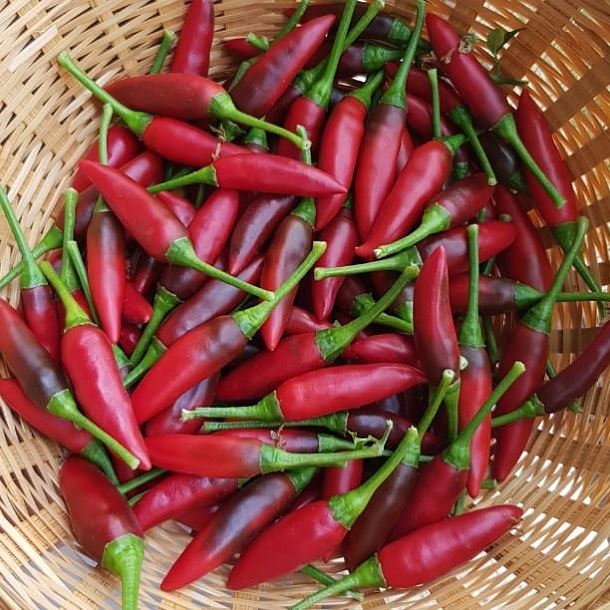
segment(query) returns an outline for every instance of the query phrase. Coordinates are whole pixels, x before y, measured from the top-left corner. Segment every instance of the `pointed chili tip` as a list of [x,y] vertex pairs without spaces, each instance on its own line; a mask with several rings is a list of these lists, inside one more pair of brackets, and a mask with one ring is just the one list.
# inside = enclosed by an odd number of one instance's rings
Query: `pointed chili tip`
[[356,255],[366,260],[371,260],[375,259],[373,246],[367,242],[366,242],[361,245],[356,247],[355,250]]

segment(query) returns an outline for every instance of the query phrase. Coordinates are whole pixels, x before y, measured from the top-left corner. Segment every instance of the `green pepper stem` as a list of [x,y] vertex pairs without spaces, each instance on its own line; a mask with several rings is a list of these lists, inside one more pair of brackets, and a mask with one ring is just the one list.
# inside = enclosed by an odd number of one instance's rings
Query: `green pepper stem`
[[83,72],[65,50],[58,55],[57,60],[60,65],[65,69],[102,103],[111,105],[115,114],[121,118],[132,132],[140,138],[153,117],[147,113],[134,111],[122,104],[96,83]]
[[4,187],[0,186],[0,206],[15,240],[22,257],[23,269],[21,276],[20,285],[21,289],[28,289],[47,284],[44,276],[39,269],[33,254],[27,243],[25,236],[21,228],[11,205]]
[[[413,328],[412,321],[408,320],[385,313],[381,313],[375,318],[374,322],[379,325],[387,327],[408,334],[413,334]],[[355,296],[352,308],[352,314],[358,316],[375,305],[375,301],[370,293],[366,293]]]
[[470,115],[464,106],[456,106],[449,111],[448,115],[451,120],[468,138],[479,161],[481,167],[486,175],[488,184],[493,185],[497,184],[497,179],[489,159],[480,141],[476,130],[474,126]]
[[314,241],[310,253],[297,268],[293,274],[272,293],[273,299],[270,301],[265,301],[247,309],[235,312],[232,315],[236,323],[240,328],[246,337],[251,339],[269,317],[274,309],[282,299],[292,292],[315,264],[325,251],[327,246],[326,242]]
[[269,151],[269,146],[265,130],[253,127],[245,134],[242,140],[242,144],[247,145],[254,145],[266,151]]
[[[103,107],[102,118],[100,124],[98,142],[98,150],[99,162],[103,165],[108,165],[108,149],[107,145],[108,137],[108,133],[113,115],[113,110],[111,105],[106,103]],[[99,212],[110,212],[100,193],[94,207],[94,213]]]
[[246,40],[250,45],[263,52],[267,51],[270,47],[270,43],[267,37],[257,35],[251,32],[246,36]]
[[415,247],[401,251],[396,255],[382,260],[372,261],[353,265],[337,267],[319,267],[315,269],[314,274],[315,280],[320,280],[332,277],[337,277],[362,274],[377,271],[395,271],[402,272],[407,266],[412,265],[421,266],[422,261],[418,251]]
[[486,417],[490,414],[493,408],[499,400],[511,386],[525,371],[525,367],[522,362],[516,361],[506,375],[500,382],[490,395],[487,400],[481,407],[470,421],[448,448],[443,453],[443,460],[458,470],[465,470],[469,468],[470,458],[470,446],[472,437]]
[[116,486],[118,491],[123,494],[126,494],[151,481],[155,480],[168,472],[167,470],[159,468],[154,468],[137,476],[130,480]]
[[90,461],[99,468],[113,485],[118,485],[119,481],[115,472],[111,461],[106,451],[98,439],[92,439],[80,452],[80,456]]
[[418,424],[417,429],[420,443],[435,418],[448,390],[455,379],[455,371],[448,369],[443,371],[440,382],[432,394],[427,407]]
[[152,315],[141,336],[131,356],[131,364],[136,365],[142,360],[156,332],[166,316],[179,304],[182,302],[176,295],[160,285],[158,285],[154,297]]
[[417,244],[428,236],[447,230],[450,226],[451,218],[446,209],[440,203],[433,203],[427,207],[422,216],[421,223],[416,229],[406,236],[388,244],[381,245],[374,250],[375,258],[380,259],[398,253],[408,248]]
[[385,74],[384,70],[380,70],[370,76],[369,77],[363,86],[348,93],[348,97],[354,97],[360,101],[366,109],[369,109],[372,103],[372,98],[374,93],[381,85],[385,79]]
[[65,193],[64,200],[64,226],[62,244],[62,258],[60,272],[60,277],[62,281],[72,293],[79,288],[79,281],[69,255],[67,248],[68,242],[74,239],[75,213],[76,206],[78,199],[78,192],[71,188],[68,188]]
[[610,301],[610,293],[606,292],[559,292],[555,301],[558,302],[603,302]]
[[552,183],[533,158],[518,134],[517,128],[513,114],[510,111],[500,119],[497,124],[492,127],[492,131],[496,133],[510,145],[546,192],[553,202],[556,208],[562,208],[565,204],[565,198],[560,194]]
[[86,268],[77,243],[75,240],[69,240],[66,244],[66,248],[71,262],[75,270],[79,280],[80,285],[86,300],[92,317],[95,323],[99,325],[99,319],[92,296]]
[[154,337],[145,354],[136,366],[133,367],[124,380],[124,386],[128,388],[138,381],[147,372],[166,350],[166,347]]
[[121,579],[122,587],[122,610],[137,610],[139,593],[141,567],[144,555],[144,543],[142,538],[130,533],[113,540],[106,545],[102,559],[102,566]]
[[147,189],[150,193],[155,194],[162,191],[170,190],[174,190],[181,187],[197,184],[207,184],[215,187],[219,186],[217,181],[216,174],[213,164],[210,164],[192,172],[184,174],[177,175],[171,179],[151,186]]
[[169,54],[177,36],[172,30],[164,30],[163,35],[152,65],[149,71],[149,74],[157,74],[161,72],[166,59]]
[[[32,250],[32,256],[36,259],[53,250],[62,246],[62,231],[54,223],[41,240]],[[6,287],[11,281],[20,276],[25,268],[24,262],[20,261],[0,279],[0,289]]]
[[223,406],[201,407],[189,410],[183,410],[181,416],[182,421],[187,421],[202,418],[233,418],[241,420],[247,420],[266,421],[275,423],[282,422],[284,418],[275,392],[272,392],[253,405],[241,406],[232,406],[234,405]]
[[498,364],[500,356],[499,349],[492,321],[489,316],[484,316],[482,322],[484,333],[484,341],[486,345],[491,365],[494,367]]
[[365,310],[359,317],[344,325],[316,332],[316,343],[324,360],[329,361],[336,359],[343,352],[346,347],[352,343],[359,333],[376,320],[394,301],[407,284],[414,280],[419,273],[419,267],[415,266],[406,267],[398,278],[386,293],[371,307]]
[[542,403],[535,397],[527,401],[517,409],[503,415],[494,417],[491,422],[492,428],[495,428],[513,423],[519,420],[526,419],[532,419],[538,416],[544,416],[545,412]]
[[376,588],[385,587],[386,583],[377,555],[374,555],[359,566],[351,573],[326,588],[320,590],[295,605],[291,606],[289,610],[305,610],[311,607],[315,604],[334,595],[340,595],[351,589],[374,587]]
[[276,35],[273,40],[273,43],[277,42],[284,38],[288,34],[296,27],[305,13],[309,4],[309,0],[301,0],[297,9]]
[[62,281],[48,261],[45,261],[40,264],[40,268],[59,297],[63,305],[65,312],[65,329],[67,330],[80,325],[91,324],[91,319],[74,298],[72,294]]
[[424,0],[417,0],[417,7],[416,22],[408,43],[401,63],[396,73],[392,82],[382,97],[379,103],[398,107],[403,109],[407,107],[406,90],[406,83],[408,75],[416,54],[419,39],[423,26],[426,8]]
[[[327,586],[335,584],[337,581],[329,575],[310,564],[300,570],[301,573],[310,577],[321,584]],[[364,596],[360,593],[351,591],[347,591],[344,596],[360,602],[364,601]]]
[[434,68],[428,70],[428,77],[431,89],[432,115],[433,138],[438,139],[442,138],[440,103],[440,98],[438,76],[438,69]]
[[550,333],[551,327],[552,308],[559,293],[566,279],[569,270],[580,249],[583,240],[588,228],[588,220],[584,217],[580,217],[577,221],[577,228],[574,240],[554,278],[552,286],[545,296],[524,315],[521,321],[522,323],[539,332]]
[[472,224],[467,227],[467,234],[468,252],[470,272],[469,277],[469,286],[468,307],[459,334],[459,344],[471,347],[485,347],[479,316],[479,261],[478,238],[478,225]]

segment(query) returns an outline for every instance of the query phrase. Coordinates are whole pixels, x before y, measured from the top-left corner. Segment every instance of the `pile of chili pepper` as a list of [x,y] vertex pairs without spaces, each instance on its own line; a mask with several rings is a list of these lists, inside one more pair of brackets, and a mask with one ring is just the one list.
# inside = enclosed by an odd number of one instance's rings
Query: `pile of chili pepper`
[[[600,330],[568,367],[556,373],[549,355],[553,310],[560,301],[597,301],[601,317],[610,296],[600,288],[580,253],[588,222],[579,213],[573,179],[532,96],[524,89],[514,114],[505,93],[476,58],[469,42],[419,0],[412,25],[382,12],[383,0],[310,6],[302,0],[273,39],[255,34],[222,42],[243,62],[223,85],[208,76],[214,33],[212,0],[191,0],[179,37],[166,31],[149,74],[118,78],[102,89],[63,51],[57,62],[102,104],[99,136],[75,169],[55,222],[38,245],[30,249],[6,191],[0,187],[0,205],[22,259],[0,282],[0,287],[20,278],[19,310],[0,298],[0,351],[11,376],[0,380],[0,398],[24,420],[72,454],[61,467],[59,484],[77,541],[91,558],[123,580],[123,609],[136,609],[145,532],[171,519],[194,532],[160,585],[165,592],[188,585],[239,554],[227,580],[230,588],[248,587],[300,571],[325,586],[293,609],[303,609],[333,594],[361,599],[358,587],[410,587],[434,580],[483,551],[515,525],[524,509],[515,505],[489,506],[484,492],[506,479],[522,456],[536,419],[573,406],[610,364],[610,322],[600,319]],[[554,273],[536,226],[546,223],[565,256]],[[338,581],[310,564],[343,556],[349,574]],[[572,266],[590,291],[564,289]]]

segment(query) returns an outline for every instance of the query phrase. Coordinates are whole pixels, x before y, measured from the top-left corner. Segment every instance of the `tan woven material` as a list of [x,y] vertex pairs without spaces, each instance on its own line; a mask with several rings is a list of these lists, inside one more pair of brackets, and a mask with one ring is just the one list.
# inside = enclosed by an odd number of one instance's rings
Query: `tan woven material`
[[[586,397],[582,416],[568,413],[540,422],[517,471],[498,492],[489,492],[480,503],[519,502],[526,508],[523,522],[480,558],[425,588],[397,593],[368,594],[364,608],[470,609],[475,608],[610,608],[610,558],[607,542],[610,531],[610,377],[608,373]],[[97,109],[79,85],[56,66],[55,55],[68,48],[90,74],[104,82],[122,73],[143,74],[152,62],[163,27],[178,30],[185,7],[183,0],[5,0],[0,5],[0,175],[32,244],[50,226],[52,212],[75,164],[97,131]],[[610,281],[610,136],[606,130],[610,113],[610,6],[602,0],[434,0],[428,8],[448,17],[462,33],[470,29],[483,38],[492,27],[527,28],[509,43],[502,65],[511,77],[528,79],[534,97],[542,104],[573,170],[580,202],[591,223],[585,250],[586,261],[604,286]],[[61,449],[35,434],[2,404],[0,426],[0,604],[9,609],[65,609],[116,608],[118,597],[117,581],[86,562],[72,538],[56,482]],[[159,591],[158,583],[189,537],[175,525],[169,524],[147,535],[147,556],[142,581],[141,608],[177,609],[198,607],[240,610],[284,608],[312,591],[311,583],[299,576],[236,594],[225,589],[226,566],[185,590],[168,595]],[[232,63],[220,46],[221,37],[243,35],[252,29],[268,35],[284,20],[278,10],[291,4],[289,0],[217,0],[217,32],[212,63],[214,76],[226,76]],[[594,306],[569,304],[556,307],[552,344],[556,366],[564,367],[590,338],[596,323]],[[0,275],[19,259],[6,225],[0,220]],[[387,7],[412,19],[412,1],[396,0]],[[541,229],[555,267],[560,257],[546,230]],[[342,599],[329,602],[332,607],[357,607]],[[15,282],[6,293],[14,303],[18,289]],[[569,287],[577,286],[572,274]]]

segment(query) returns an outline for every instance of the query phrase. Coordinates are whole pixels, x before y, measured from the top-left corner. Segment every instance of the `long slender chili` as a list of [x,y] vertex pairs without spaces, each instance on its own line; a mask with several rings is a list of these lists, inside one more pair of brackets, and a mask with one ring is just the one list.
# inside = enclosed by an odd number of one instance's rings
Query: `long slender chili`
[[[188,332],[169,347],[142,380],[132,395],[136,417],[141,424],[168,406],[192,386],[213,374],[235,358],[268,318],[273,309],[299,282],[324,251],[326,245],[322,242],[315,242],[311,253],[292,276],[274,293],[274,300],[270,302],[265,301],[248,309],[238,311],[230,315],[220,316]],[[185,358],[189,359],[189,367],[184,366]]]
[[429,14],[426,21],[429,38],[442,70],[446,73],[469,109],[473,117],[482,127],[492,130],[505,140],[509,142],[522,161],[535,176],[556,207],[561,208],[565,203],[565,198],[554,186],[532,157],[519,136],[512,111],[506,100],[504,93],[478,61],[473,53],[460,51],[460,40],[458,35],[448,22],[434,14]]
[[372,111],[360,151],[355,172],[354,194],[355,198],[355,213],[361,240],[367,240],[384,202],[395,180],[395,169],[401,141],[406,114],[406,102],[405,85],[409,70],[413,61],[424,20],[425,6],[423,0],[418,0],[416,24],[403,58],[401,65],[390,86]]
[[59,486],[68,510],[71,526],[76,538],[88,555],[106,569],[120,578],[122,583],[122,610],[136,610],[138,606],[140,568],[144,554],[143,533],[127,501],[105,477],[102,473],[87,461],[76,457],[70,457],[62,466],[59,477]]
[[54,360],[59,361],[60,347],[60,332],[57,313],[52,290],[39,268],[31,251],[10,203],[4,188],[0,186],[0,206],[16,242],[22,257],[24,267],[20,279],[20,289],[21,307],[25,322],[31,330],[39,343],[46,349]]
[[287,575],[320,558],[333,552],[341,543],[378,488],[385,482],[406,455],[419,441],[416,429],[410,428],[397,448],[380,469],[361,486],[345,494],[334,496],[327,500],[316,501],[286,516],[263,532],[243,552],[229,576],[227,583],[231,589],[240,589]]
[[[543,299],[526,312],[521,318],[507,343],[505,350],[501,357],[499,371],[503,373],[518,359],[522,359],[528,369],[526,374],[519,381],[502,399],[497,405],[496,415],[505,415],[518,408],[541,386],[545,373],[545,367],[549,351],[549,336],[551,325],[552,310],[556,297],[564,282],[570,267],[579,250],[588,226],[587,220],[582,216],[578,221],[578,231],[574,242],[558,271],[551,287]],[[494,477],[501,482],[507,477],[519,458],[526,445],[534,420],[526,419],[498,428],[494,432],[496,439],[493,467]]]
[[290,610],[305,610],[322,600],[354,588],[387,587],[405,589],[432,581],[479,554],[495,542],[517,522],[524,511],[520,507],[508,505],[498,505],[466,513],[452,519],[440,521],[419,529],[396,541],[387,545],[341,580],[292,606]]
[[348,346],[357,338],[361,331],[374,321],[393,301],[405,285],[416,277],[413,268],[407,268],[387,293],[370,309],[346,325],[292,336],[283,340],[273,352],[264,352],[250,359],[224,376],[218,388],[217,397],[219,401],[242,401],[262,398],[282,383],[295,376],[327,366],[340,356]]
[[185,15],[183,24],[173,56],[171,66],[171,72],[207,76],[210,62],[210,53],[214,32],[214,9],[212,0],[192,0]]

